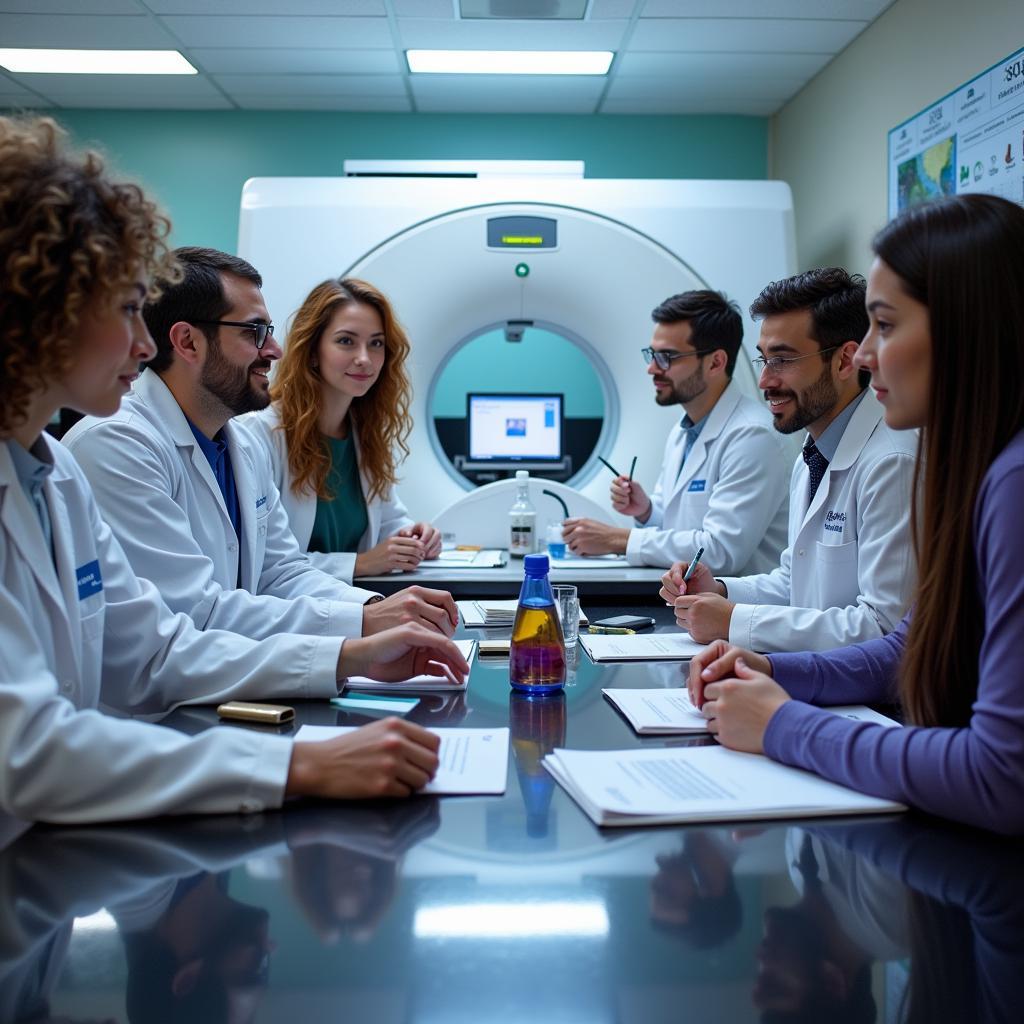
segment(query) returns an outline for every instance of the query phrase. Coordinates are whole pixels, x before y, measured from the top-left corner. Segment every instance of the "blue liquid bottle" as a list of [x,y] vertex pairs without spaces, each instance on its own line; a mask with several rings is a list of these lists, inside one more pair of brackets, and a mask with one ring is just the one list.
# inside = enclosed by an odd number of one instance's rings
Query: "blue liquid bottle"
[[538,694],[560,691],[564,686],[566,672],[564,639],[548,578],[549,561],[546,555],[536,554],[524,557],[524,578],[513,628],[510,650],[510,681],[513,689],[523,692]]

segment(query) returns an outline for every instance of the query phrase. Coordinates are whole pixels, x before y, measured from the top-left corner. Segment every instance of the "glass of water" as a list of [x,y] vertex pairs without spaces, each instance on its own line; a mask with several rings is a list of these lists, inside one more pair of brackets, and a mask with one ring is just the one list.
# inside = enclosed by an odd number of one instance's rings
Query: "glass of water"
[[566,648],[575,646],[578,640],[579,618],[579,604],[576,585],[553,585],[552,588],[555,604],[561,622]]

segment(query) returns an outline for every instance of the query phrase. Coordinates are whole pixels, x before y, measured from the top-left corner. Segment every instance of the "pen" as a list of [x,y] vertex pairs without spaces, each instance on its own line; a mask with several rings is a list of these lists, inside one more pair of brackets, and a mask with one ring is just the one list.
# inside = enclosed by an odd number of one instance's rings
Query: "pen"
[[635,468],[637,460],[637,456],[634,456],[632,459],[629,473],[628,478],[630,482],[632,481]]
[[613,473],[616,477],[620,476],[617,470],[605,459],[599,455],[597,457],[601,463]]
[[688,582],[696,569],[704,552],[704,547],[700,546],[697,550],[682,580],[684,584]]
[[592,625],[588,628],[590,633],[595,634],[635,635],[636,630],[628,628],[612,627]]

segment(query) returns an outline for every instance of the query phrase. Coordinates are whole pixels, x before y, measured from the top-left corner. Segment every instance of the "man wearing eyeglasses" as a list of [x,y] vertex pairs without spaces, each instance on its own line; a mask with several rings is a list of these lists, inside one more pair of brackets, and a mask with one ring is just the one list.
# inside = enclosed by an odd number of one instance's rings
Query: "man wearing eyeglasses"
[[331,638],[368,636],[410,621],[451,636],[459,616],[449,593],[413,586],[387,598],[349,585],[315,568],[296,543],[278,494],[265,447],[233,417],[266,407],[269,401],[268,370],[281,353],[261,291],[262,278],[246,260],[210,249],[184,248],[175,252],[184,271],[181,283],[161,282],[162,294],[143,311],[158,352],[114,417],[86,417],[64,439],[87,475],[105,517],[137,574],[153,581],[171,610],[187,614],[200,629],[219,628],[259,640],[282,633]]
[[864,279],[836,267],[810,271],[769,285],[752,304],[751,316],[762,321],[755,367],[777,431],[786,434],[807,430],[802,455],[795,460],[790,483],[789,544],[772,572],[715,579],[710,569],[699,565],[685,586],[681,581],[686,564],[675,565],[663,578],[662,597],[675,604],[677,622],[703,644],[720,639],[757,651],[825,650],[878,637],[891,631],[906,612],[915,579],[909,515],[917,446],[916,431],[894,431],[884,424],[882,406],[867,388],[868,378],[852,361],[868,328]]
[[682,405],[685,415],[669,434],[657,483],[650,497],[639,482],[621,475],[612,481],[610,497],[614,510],[634,518],[634,528],[624,528],[587,519],[567,519],[563,536],[573,551],[580,554],[625,553],[631,564],[667,567],[703,547],[703,563],[720,573],[762,572],[776,565],[785,541],[788,455],[762,403],[742,395],[731,379],[741,350],[743,327],[737,307],[716,291],[702,290],[673,295],[652,311],[655,327],[650,348],[641,349],[658,406]]

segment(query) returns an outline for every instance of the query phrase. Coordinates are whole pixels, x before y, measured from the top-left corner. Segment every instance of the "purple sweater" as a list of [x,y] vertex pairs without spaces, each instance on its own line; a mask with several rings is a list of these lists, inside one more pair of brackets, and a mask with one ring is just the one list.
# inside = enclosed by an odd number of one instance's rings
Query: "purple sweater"
[[1024,501],[1024,431],[999,454],[984,477],[975,509],[974,534],[979,598],[983,603],[985,630],[978,656],[979,687],[967,728],[907,727],[898,730],[838,717],[811,705],[887,702],[895,701],[898,669],[907,633],[907,618],[888,636],[826,653],[775,654],[770,657],[774,677],[794,699],[778,709],[769,722],[764,739],[764,751],[774,759],[809,770],[860,791],[906,803],[936,815],[1008,834],[1024,834],[1024,531],[1020,530]]

